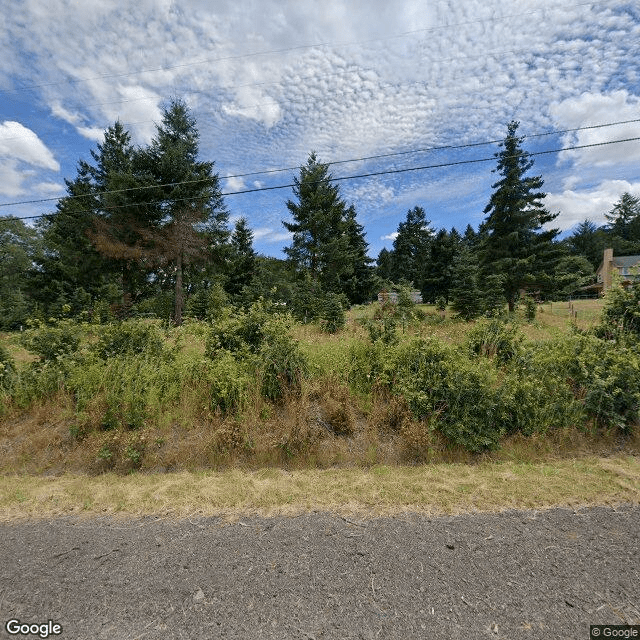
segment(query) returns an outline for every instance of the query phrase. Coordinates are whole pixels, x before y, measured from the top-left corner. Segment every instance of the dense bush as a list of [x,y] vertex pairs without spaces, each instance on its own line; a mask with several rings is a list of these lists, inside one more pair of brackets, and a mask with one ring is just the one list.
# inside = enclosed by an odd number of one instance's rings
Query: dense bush
[[472,361],[462,353],[436,340],[415,340],[399,348],[392,364],[393,372],[392,389],[404,397],[417,418],[428,418],[451,442],[472,451],[496,448],[505,429],[501,414],[502,406],[496,371],[484,363]]
[[15,362],[6,349],[0,344],[0,389],[8,389],[12,382],[15,375]]
[[467,335],[467,345],[471,353],[480,356],[495,357],[498,363],[504,364],[515,357],[524,338],[523,334],[516,325],[508,323],[501,317],[494,316],[489,318],[483,318],[477,321],[475,325]]
[[97,342],[94,346],[94,351],[100,358],[107,359],[115,356],[134,355],[144,355],[150,357],[158,357],[165,351],[163,334],[158,327],[144,320],[129,320],[117,324],[109,325],[103,330]]
[[254,373],[261,383],[261,392],[266,398],[275,399],[282,397],[286,391],[299,389],[302,379],[308,374],[308,364],[297,343],[291,336],[292,319],[290,315],[275,312],[273,305],[259,301],[251,306],[248,312],[239,312],[232,316],[226,317],[217,322],[207,339],[205,354],[215,360],[225,354],[230,354],[239,361],[243,361]]
[[588,416],[594,420],[597,425],[608,427],[615,427],[625,432],[629,432],[640,423],[640,355],[636,348],[603,340],[593,336],[575,336],[572,341],[575,345],[575,358],[568,369],[574,385],[582,388],[581,393],[584,398],[584,406]]
[[21,344],[29,351],[39,356],[41,362],[54,361],[77,351],[80,341],[80,330],[77,324],[69,320],[57,320],[48,325],[39,321],[35,321],[32,328],[24,332],[21,337]]
[[605,304],[602,315],[602,321],[600,327],[600,334],[609,337],[613,337],[623,332],[629,333],[636,339],[640,339],[640,281],[636,281],[628,288],[623,288],[619,283],[615,283],[608,291],[605,298]]
[[321,316],[322,321],[321,326],[324,331],[328,333],[335,333],[344,328],[346,321],[346,317],[341,297],[332,293],[326,295]]

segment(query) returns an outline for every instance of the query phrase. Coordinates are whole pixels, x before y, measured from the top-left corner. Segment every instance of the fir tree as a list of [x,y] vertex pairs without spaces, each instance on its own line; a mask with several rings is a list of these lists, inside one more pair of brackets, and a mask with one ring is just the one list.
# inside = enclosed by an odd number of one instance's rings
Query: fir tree
[[629,193],[625,192],[609,213],[604,215],[608,223],[608,229],[612,235],[617,236],[623,240],[640,243],[640,198],[633,196]]
[[157,128],[157,134],[146,154],[147,165],[152,173],[157,185],[154,195],[162,216],[161,229],[152,237],[158,248],[158,258],[172,267],[174,290],[174,323],[181,324],[184,304],[184,273],[187,266],[199,264],[207,267],[216,262],[222,264],[224,247],[228,239],[227,221],[228,217],[220,190],[218,174],[213,173],[214,162],[198,160],[199,150],[199,134],[195,121],[184,102],[175,100],[164,110],[162,122]]
[[430,243],[429,260],[425,269],[426,273],[422,288],[422,296],[424,301],[432,302],[441,297],[448,301],[453,271],[453,263],[461,241],[459,234],[454,228],[449,234],[444,228],[437,233]]
[[91,297],[101,297],[105,287],[114,280],[115,265],[96,250],[89,237],[93,232],[98,204],[88,165],[80,162],[75,180],[66,180],[67,195],[58,200],[55,212],[44,215],[36,225],[42,239],[42,250],[34,259],[35,265],[30,286],[33,299],[49,313],[55,313],[54,308],[70,302],[76,290],[82,290]]
[[425,276],[425,268],[428,262],[430,244],[433,231],[429,226],[430,224],[422,207],[417,206],[408,211],[405,221],[399,224],[396,237],[393,244],[392,273],[392,281],[397,282],[403,279],[413,283],[415,287],[422,290]]
[[365,238],[364,227],[357,222],[355,209],[352,204],[346,211],[345,220],[345,232],[348,243],[348,256],[351,261],[353,270],[350,276],[344,277],[341,286],[342,293],[346,295],[351,304],[361,304],[369,300],[372,296],[374,283],[373,259],[368,256],[368,244]]
[[483,310],[482,296],[478,285],[479,269],[477,258],[469,248],[462,246],[453,263],[451,286],[449,292],[449,299],[451,307],[457,316],[467,321],[471,320],[481,315]]
[[242,292],[243,288],[249,286],[254,276],[256,265],[256,254],[253,248],[253,234],[251,230],[248,226],[246,218],[242,217],[235,224],[234,230],[231,236],[231,241],[229,265],[229,273],[225,287],[228,294],[235,297],[239,296]]
[[289,200],[286,205],[293,218],[293,222],[282,221],[285,228],[293,234],[292,244],[284,250],[296,274],[303,279],[307,276],[325,292],[341,293],[345,284],[355,277],[357,266],[363,267],[362,260],[358,258],[360,239],[355,237],[361,232],[355,225],[355,216],[350,215],[345,203],[340,197],[338,187],[332,184],[332,177],[328,170],[328,165],[318,162],[316,155],[311,153],[305,166],[301,167],[299,176],[295,176],[293,192],[296,200]]
[[545,196],[541,190],[544,182],[540,176],[526,177],[534,162],[521,146],[523,139],[516,135],[519,123],[514,121],[508,125],[508,133],[501,145],[502,150],[495,154],[498,161],[495,171],[503,177],[492,186],[494,191],[484,212],[488,216],[485,221],[486,234],[479,252],[481,267],[485,280],[490,275],[498,275],[502,277],[504,295],[512,313],[520,290],[526,286],[544,288],[552,282],[551,274],[559,255],[558,248],[553,246],[553,240],[559,233],[558,229],[542,230],[543,226],[554,220],[558,214],[550,214],[541,203]]
[[151,192],[148,187],[153,185],[153,179],[140,163],[140,153],[132,146],[129,132],[118,121],[105,131],[104,139],[91,154],[95,164],[80,163],[81,167],[90,178],[92,194],[95,200],[95,213],[88,234],[95,249],[111,263],[120,273],[123,301],[126,305],[142,293],[147,274],[151,269],[151,260],[155,253],[155,247],[149,232],[159,221],[161,215],[156,206],[149,202]]

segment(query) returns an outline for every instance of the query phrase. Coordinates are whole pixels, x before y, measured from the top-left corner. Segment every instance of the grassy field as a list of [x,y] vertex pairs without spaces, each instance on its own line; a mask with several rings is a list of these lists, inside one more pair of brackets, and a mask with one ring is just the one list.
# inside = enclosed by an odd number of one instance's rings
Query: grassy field
[[[434,513],[640,501],[640,429],[622,442],[617,432],[573,423],[542,433],[508,435],[496,450],[474,453],[453,443],[412,416],[405,400],[381,391],[360,391],[347,380],[350,349],[367,343],[367,332],[360,320],[373,316],[375,304],[352,309],[345,330],[333,335],[321,332],[317,325],[295,325],[292,332],[311,369],[299,390],[274,402],[260,396],[258,379],[249,383],[246,400],[236,411],[224,412],[210,405],[196,374],[190,382],[170,381],[173,369],[167,367],[166,393],[173,394],[171,403],[149,394],[143,420],[138,428],[104,427],[104,417],[110,392],[102,379],[119,371],[95,366],[85,374],[95,378],[95,394],[80,401],[76,392],[56,391],[21,406],[11,402],[0,416],[0,518],[31,517],[71,513],[185,516],[189,514],[296,513],[313,508],[375,514],[412,510]],[[527,324],[521,316],[517,325],[528,340],[540,344],[572,333],[572,327],[588,329],[598,322],[602,308],[601,299],[539,305],[536,321]],[[415,337],[434,338],[448,345],[462,345],[475,324],[440,315],[433,306],[421,305],[422,321],[399,325],[400,345]],[[177,353],[171,367],[207,371],[204,334],[198,325],[166,330],[163,339]],[[36,357],[22,346],[19,333],[2,334],[0,340],[20,369],[27,371]],[[124,405],[130,389],[123,387],[114,401]],[[157,375],[163,381],[164,364],[159,360]],[[96,341],[90,328],[83,340]]]

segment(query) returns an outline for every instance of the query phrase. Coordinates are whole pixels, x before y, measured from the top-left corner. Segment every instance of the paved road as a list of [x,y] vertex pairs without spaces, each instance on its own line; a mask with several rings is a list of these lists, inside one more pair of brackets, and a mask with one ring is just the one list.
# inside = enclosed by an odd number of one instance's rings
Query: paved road
[[238,638],[393,638],[448,639],[464,638],[589,639],[589,624],[640,623],[640,506],[616,509],[604,508],[471,515],[433,518],[415,515],[362,521],[321,512],[293,518],[244,518],[232,525],[216,519],[170,521],[153,518],[130,520],[64,518],[51,521],[0,524],[0,637],[31,638],[6,633],[5,621],[61,624],[63,640],[124,640]]

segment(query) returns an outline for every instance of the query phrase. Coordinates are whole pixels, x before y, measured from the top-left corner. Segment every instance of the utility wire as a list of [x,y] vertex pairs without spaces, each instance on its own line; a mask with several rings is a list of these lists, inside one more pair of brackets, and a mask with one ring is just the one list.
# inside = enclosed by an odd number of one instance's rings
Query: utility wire
[[[331,181],[343,181],[416,171],[495,161],[495,156],[489,157],[419,166],[399,169],[395,169],[331,178]],[[567,151],[597,147],[634,141],[640,141],[640,137],[635,137],[582,145],[578,145],[556,149],[534,152],[525,152],[528,157],[559,153]],[[295,183],[220,193],[220,197],[276,190],[295,187]],[[158,203],[156,201],[141,203],[131,203],[124,205],[117,205],[106,208],[110,211],[135,206],[144,206]],[[13,217],[7,216],[0,218],[7,221],[36,219],[57,214],[41,214],[36,216]],[[94,211],[94,209],[77,210],[73,213],[88,213]],[[174,199],[174,202],[192,201],[193,198]],[[508,156],[503,159],[520,158],[523,154]],[[308,184],[320,184],[322,180],[308,182]],[[91,197],[92,193],[87,195],[78,197]]]
[[[445,150],[452,150],[485,146],[501,143],[502,139],[455,145],[444,145],[362,157],[358,158],[337,160],[320,164],[334,165],[380,159],[392,157]],[[640,122],[640,118],[635,119],[590,125],[581,127],[518,136],[522,139],[529,139],[595,129]],[[96,196],[110,195],[142,190],[169,187],[174,187],[186,184],[195,184],[209,180],[210,178],[199,179],[144,186],[132,187],[123,189],[104,191],[91,195]],[[305,165],[297,165],[297,166],[265,170],[225,176],[219,176],[220,179],[239,178],[299,170]],[[68,195],[64,196],[3,203],[0,203],[0,207],[4,207],[57,201],[63,198],[68,200],[85,197],[85,195]],[[231,192],[223,195],[233,195],[237,192]],[[331,178],[337,180],[344,178]],[[573,149],[582,147],[570,147]]]

